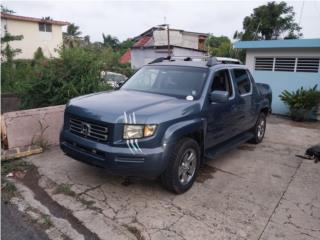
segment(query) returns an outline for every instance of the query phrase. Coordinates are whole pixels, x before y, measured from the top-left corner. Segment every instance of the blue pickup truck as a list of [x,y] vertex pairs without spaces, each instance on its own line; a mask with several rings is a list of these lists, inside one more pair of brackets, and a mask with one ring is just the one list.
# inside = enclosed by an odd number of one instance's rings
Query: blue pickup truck
[[95,166],[102,167],[111,173],[124,176],[138,176],[148,178],[160,177],[165,188],[176,193],[182,193],[188,190],[194,182],[199,168],[205,160],[248,141],[257,144],[263,140],[266,127],[266,117],[271,111],[272,94],[269,85],[256,83],[247,68],[238,61],[217,58],[197,59],[189,57],[177,58],[159,58],[143,67],[132,76],[120,89],[110,92],[100,92],[74,98],[70,100],[66,107],[64,119],[64,125],[60,135],[60,147],[66,154],[75,159]]

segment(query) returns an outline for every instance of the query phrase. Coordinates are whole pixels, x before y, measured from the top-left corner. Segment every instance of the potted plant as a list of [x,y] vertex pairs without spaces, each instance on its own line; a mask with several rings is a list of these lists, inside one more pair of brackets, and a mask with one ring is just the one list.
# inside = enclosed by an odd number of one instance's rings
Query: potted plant
[[312,112],[316,110],[320,102],[320,91],[316,89],[318,88],[316,84],[314,87],[307,90],[302,87],[295,91],[290,92],[286,90],[283,91],[279,96],[282,101],[289,107],[290,113],[291,118],[296,121],[304,121],[309,119],[312,114]]

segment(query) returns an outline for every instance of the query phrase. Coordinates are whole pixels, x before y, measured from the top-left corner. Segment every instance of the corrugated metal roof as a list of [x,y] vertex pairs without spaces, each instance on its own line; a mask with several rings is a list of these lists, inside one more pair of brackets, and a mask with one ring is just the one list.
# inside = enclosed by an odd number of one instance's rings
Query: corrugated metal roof
[[68,25],[71,23],[64,21],[50,20],[46,20],[41,18],[37,18],[22,16],[14,15],[5,13],[1,13],[1,18],[4,19],[9,19],[21,21],[38,22],[42,22],[49,23],[55,25],[59,25],[61,26]]
[[137,42],[132,46],[135,47],[142,47],[146,45],[149,41],[151,38],[150,36],[143,36],[145,37],[141,37],[138,41],[139,42]]
[[233,44],[235,48],[247,49],[251,49],[270,48],[319,48],[320,46],[320,39],[290,39],[286,40],[269,40],[249,41],[239,41]]
[[119,62],[122,64],[129,63],[131,60],[131,51],[129,48],[121,57]]

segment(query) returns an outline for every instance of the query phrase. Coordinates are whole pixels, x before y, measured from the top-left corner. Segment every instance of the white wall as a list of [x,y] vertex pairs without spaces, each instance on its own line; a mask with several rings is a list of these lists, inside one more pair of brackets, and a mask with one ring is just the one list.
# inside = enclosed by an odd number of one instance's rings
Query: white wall
[[[145,49],[139,48],[132,48],[131,51],[131,68],[136,69],[140,69],[143,65],[147,64],[157,58],[162,57],[166,57],[168,56],[167,49],[163,49],[143,48]],[[174,47],[172,50],[172,55],[175,56],[201,56],[205,55],[205,53],[194,50],[180,48]]]
[[[170,30],[170,45],[174,45],[189,48],[198,49],[199,45],[199,39],[198,35],[183,32],[172,30]],[[154,45],[157,46],[163,46],[168,44],[167,34],[167,30],[157,30],[153,32],[154,41]]]
[[134,69],[138,69],[142,67],[144,65],[152,61],[157,58],[161,57],[165,57],[169,55],[168,54],[166,50],[162,50],[161,52],[156,52],[156,50],[151,48],[145,49],[147,48],[142,49],[138,48],[132,48],[131,51],[131,68]]
[[43,52],[46,57],[57,57],[58,53],[54,50],[61,46],[63,41],[62,36],[62,27],[57,25],[52,25],[52,32],[43,32],[39,31],[39,27],[37,22],[20,21],[8,19],[1,19],[2,21],[1,26],[6,25],[7,32],[13,35],[23,35],[24,38],[20,41],[13,41],[9,43],[12,48],[18,48],[23,51],[15,57],[18,59],[28,59],[33,58],[33,56],[38,47],[41,47]]

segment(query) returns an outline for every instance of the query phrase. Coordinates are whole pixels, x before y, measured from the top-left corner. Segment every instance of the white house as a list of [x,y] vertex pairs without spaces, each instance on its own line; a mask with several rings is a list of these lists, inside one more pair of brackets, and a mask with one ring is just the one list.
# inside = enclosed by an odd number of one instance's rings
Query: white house
[[170,45],[168,49],[168,31],[158,27],[154,27],[149,29],[135,38],[136,42],[131,49],[130,49],[123,55],[121,59],[121,63],[131,62],[131,66],[133,69],[137,69],[151,61],[157,58],[162,57],[166,57],[169,53],[173,56],[201,56],[206,55],[205,46],[205,41],[209,34],[202,33],[183,31],[185,30],[171,29],[169,31],[169,37]]
[[62,45],[63,41],[62,34],[62,27],[69,24],[68,22],[29,17],[13,15],[11,14],[1,13],[1,37],[7,32],[11,35],[23,35],[23,39],[18,41],[12,41],[9,43],[12,48],[17,48],[23,51],[15,57],[21,59],[29,59],[33,58],[35,51],[40,47],[46,57],[55,57],[59,54],[55,50]]

